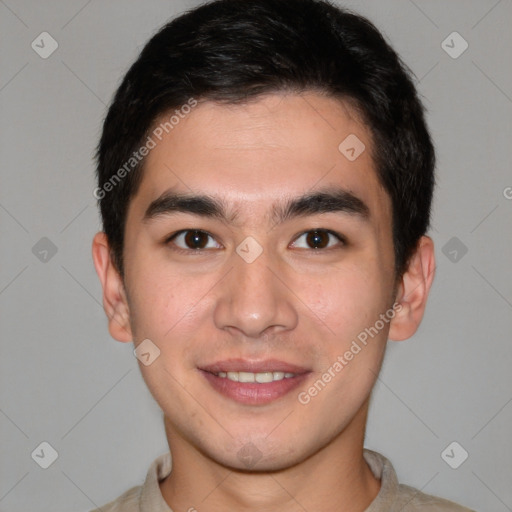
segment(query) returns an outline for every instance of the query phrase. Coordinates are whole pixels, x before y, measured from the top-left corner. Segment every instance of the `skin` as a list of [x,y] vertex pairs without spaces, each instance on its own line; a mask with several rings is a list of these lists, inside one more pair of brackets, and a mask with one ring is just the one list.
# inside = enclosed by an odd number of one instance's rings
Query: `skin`
[[[113,338],[137,344],[148,337],[160,349],[160,355],[149,367],[139,363],[144,380],[164,414],[167,438],[173,458],[173,472],[159,485],[165,500],[173,510],[243,511],[364,511],[381,488],[363,458],[364,431],[371,391],[382,363],[387,339],[404,340],[413,335],[421,321],[434,275],[434,252],[432,239],[422,236],[407,271],[395,282],[390,199],[376,179],[370,133],[348,104],[310,92],[301,94],[271,94],[243,105],[229,106],[202,101],[148,154],[141,186],[129,207],[124,246],[125,278],[123,283],[109,256],[109,245],[103,232],[95,234],[92,257],[103,288],[103,302]],[[305,367],[311,371],[304,386],[266,405],[240,404],[217,393],[197,370],[199,366],[234,357],[255,360],[274,358]],[[369,205],[369,221],[346,213],[332,212],[293,218],[277,225],[267,218],[274,203],[322,188],[344,187]],[[180,192],[222,196],[237,217],[229,222],[186,213],[162,216],[145,223],[142,218],[148,205],[169,187]],[[297,400],[297,392],[309,388],[349,347],[358,334],[374,324],[396,302],[402,306],[392,319],[306,406]],[[201,229],[214,235],[200,254],[180,240],[165,242],[169,235],[184,229]],[[321,227],[345,235],[347,244],[327,235],[328,249],[313,249],[302,234]],[[256,239],[264,251],[253,263],[247,263],[234,250],[248,235]],[[367,149],[352,163],[337,148],[349,134],[356,134]],[[237,455],[242,447],[255,445],[262,456],[250,472]]]

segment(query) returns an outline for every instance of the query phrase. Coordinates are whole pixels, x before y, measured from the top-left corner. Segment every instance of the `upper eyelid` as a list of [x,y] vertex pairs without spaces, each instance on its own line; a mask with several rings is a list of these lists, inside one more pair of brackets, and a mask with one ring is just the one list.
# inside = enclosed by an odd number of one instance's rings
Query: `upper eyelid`
[[205,234],[213,238],[217,237],[208,231],[202,229],[190,228],[185,228],[187,229],[182,229],[175,232],[171,234],[166,237],[166,240],[169,241],[178,236],[181,234],[193,231],[197,231],[197,232]]

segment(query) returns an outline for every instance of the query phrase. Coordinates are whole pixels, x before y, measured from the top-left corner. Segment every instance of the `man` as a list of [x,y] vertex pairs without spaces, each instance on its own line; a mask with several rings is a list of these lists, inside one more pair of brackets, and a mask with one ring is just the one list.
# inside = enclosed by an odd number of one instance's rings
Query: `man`
[[221,0],[201,6],[169,23],[149,41],[123,80],[106,117],[97,156],[99,201],[104,229],[93,238],[93,260],[103,287],[103,300],[111,335],[120,342],[134,342],[144,380],[163,412],[170,451],[153,462],[144,485],[133,488],[100,510],[132,512],[255,510],[260,511],[463,511],[468,509],[399,484],[390,461],[363,446],[369,399],[383,360],[387,339],[404,340],[413,335],[421,322],[435,270],[433,242],[427,235],[434,182],[434,151],[413,84],[397,56],[370,22],[319,0]]

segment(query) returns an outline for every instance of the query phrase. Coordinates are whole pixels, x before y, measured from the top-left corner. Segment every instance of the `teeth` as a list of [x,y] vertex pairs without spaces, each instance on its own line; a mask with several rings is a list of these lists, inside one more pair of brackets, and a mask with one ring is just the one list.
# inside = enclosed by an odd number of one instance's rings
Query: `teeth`
[[247,383],[255,382],[255,375],[254,373],[244,372],[238,372],[238,379],[236,379],[240,382]]
[[289,372],[282,372],[278,371],[274,372],[269,371],[256,373],[239,371],[241,372],[219,372],[215,375],[222,378],[226,378],[232,381],[246,383],[268,383],[281,380],[284,378],[293,378],[296,374]]
[[255,374],[255,381],[259,383],[265,383],[272,382],[273,380],[273,373],[271,372],[262,372],[264,373],[259,373]]

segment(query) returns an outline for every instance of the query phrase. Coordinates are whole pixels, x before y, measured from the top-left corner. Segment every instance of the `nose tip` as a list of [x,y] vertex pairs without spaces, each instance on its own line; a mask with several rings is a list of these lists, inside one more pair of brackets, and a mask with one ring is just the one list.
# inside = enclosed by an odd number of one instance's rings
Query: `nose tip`
[[264,258],[261,256],[255,261],[248,263],[239,258],[221,290],[215,309],[215,322],[217,327],[250,338],[254,339],[281,331],[295,328],[298,319],[297,313],[292,302],[292,297],[285,286],[279,281],[271,270]]

